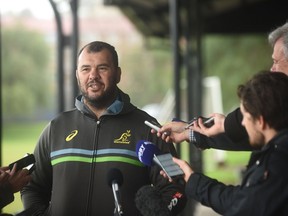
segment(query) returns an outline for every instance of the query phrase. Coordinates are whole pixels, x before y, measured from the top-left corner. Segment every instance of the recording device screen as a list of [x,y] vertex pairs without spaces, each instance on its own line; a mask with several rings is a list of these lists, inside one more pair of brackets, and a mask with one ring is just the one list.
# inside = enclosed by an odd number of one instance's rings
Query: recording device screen
[[158,163],[169,178],[171,178],[177,176],[185,174],[183,172],[177,164],[173,162],[172,157],[173,156],[169,153],[165,154],[163,154],[155,156],[155,159],[159,161],[159,163]]

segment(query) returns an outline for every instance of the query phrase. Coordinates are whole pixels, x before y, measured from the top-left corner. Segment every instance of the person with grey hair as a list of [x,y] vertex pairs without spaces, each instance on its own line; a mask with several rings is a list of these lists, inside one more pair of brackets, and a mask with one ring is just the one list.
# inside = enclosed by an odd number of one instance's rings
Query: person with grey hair
[[285,23],[285,24],[279,27],[270,33],[268,37],[269,42],[273,48],[273,55],[272,53],[273,64],[271,68],[271,71],[280,71],[288,75],[288,23]]
[[[249,135],[249,142],[251,146],[260,149],[252,153],[242,180],[241,184],[233,186],[225,184],[193,170],[193,169],[186,161],[174,158],[174,162],[178,164],[184,173],[184,178],[187,183],[185,191],[188,198],[193,199],[200,202],[204,205],[210,207],[219,214],[227,216],[263,216],[288,215],[288,207],[287,203],[288,197],[288,172],[285,172],[288,161],[288,77],[280,72],[273,72],[266,71],[257,74],[245,84],[238,87],[238,95],[240,99],[240,109],[243,116],[242,124],[246,129]],[[162,176],[167,177],[162,170]]]
[[[240,107],[235,109],[226,116],[222,114],[216,113],[211,114],[210,117],[214,117],[214,125],[211,127],[206,127],[203,123],[202,119],[200,117],[187,131],[187,123],[181,122],[170,122],[164,125],[156,134],[167,142],[172,141],[177,143],[185,140],[194,144],[199,148],[202,149],[212,148],[224,150],[248,151],[256,149],[250,146],[248,140],[248,135],[245,129],[241,124],[242,119],[243,117],[240,111]],[[273,52],[272,56],[273,62],[270,72],[278,71],[288,75],[288,21],[286,23],[272,31],[268,36],[268,43],[273,47]],[[191,141],[191,134],[193,134],[194,139]],[[171,136],[166,136],[167,132]]]

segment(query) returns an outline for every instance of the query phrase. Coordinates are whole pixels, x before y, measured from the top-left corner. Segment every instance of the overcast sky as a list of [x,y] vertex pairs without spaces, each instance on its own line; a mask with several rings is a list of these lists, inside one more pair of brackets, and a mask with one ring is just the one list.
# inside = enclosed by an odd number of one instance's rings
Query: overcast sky
[[0,7],[1,13],[10,12],[11,12],[15,13],[20,12],[26,9],[28,9],[38,18],[48,18],[54,16],[53,13],[51,6],[51,5],[48,0],[0,0]]
[[[30,10],[32,13],[36,18],[45,19],[49,19],[54,16],[54,12],[53,11],[50,3],[49,0],[0,0],[0,10],[1,14],[8,12],[13,12],[11,13],[16,14],[24,10]],[[111,15],[111,11],[115,12],[118,11],[118,8],[110,6],[108,7],[104,6],[103,1],[104,0],[78,0],[79,11],[78,12],[80,15],[80,9],[84,10],[84,14],[87,14],[87,9],[89,9],[91,14],[91,8],[96,7],[98,8],[97,13],[98,14],[105,13],[103,14],[107,14],[108,11]],[[60,12],[70,12],[71,10],[70,6],[69,5],[69,0],[53,0],[53,2],[55,2],[57,6],[57,10]]]

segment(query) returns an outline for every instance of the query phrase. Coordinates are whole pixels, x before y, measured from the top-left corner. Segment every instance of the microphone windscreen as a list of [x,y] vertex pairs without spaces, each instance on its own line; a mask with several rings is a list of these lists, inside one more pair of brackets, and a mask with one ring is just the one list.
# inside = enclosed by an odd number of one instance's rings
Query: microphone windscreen
[[167,216],[171,215],[171,213],[167,205],[163,199],[160,193],[157,189],[156,187],[149,185],[145,185],[140,188],[137,192],[135,198],[135,203],[137,208],[143,216]]
[[123,176],[120,170],[116,168],[111,168],[113,169],[110,169],[107,175],[107,181],[109,186],[112,187],[112,183],[115,182],[117,183],[119,187],[122,185],[123,181]]
[[141,140],[137,142],[136,149],[136,153],[138,157],[138,158],[141,162],[147,166],[151,166],[153,164],[153,160],[154,154],[157,155],[160,153],[160,150],[156,145],[149,141],[148,141]]

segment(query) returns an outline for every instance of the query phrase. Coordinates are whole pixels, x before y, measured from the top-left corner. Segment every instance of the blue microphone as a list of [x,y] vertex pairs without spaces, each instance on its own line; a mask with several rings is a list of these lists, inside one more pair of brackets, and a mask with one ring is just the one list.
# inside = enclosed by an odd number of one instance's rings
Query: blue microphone
[[141,162],[147,166],[152,166],[153,164],[153,159],[155,159],[155,156],[159,154],[160,152],[160,150],[156,145],[149,141],[141,140],[137,142],[136,149],[136,153],[138,157],[138,158]]
[[155,164],[156,164],[161,167],[161,168],[166,174],[169,178],[176,176],[183,175],[184,173],[177,164],[173,162],[172,156],[171,153],[160,153],[160,150],[156,145],[149,141],[147,141],[141,140],[137,142],[136,149],[136,153],[140,161],[147,166],[151,166]]

